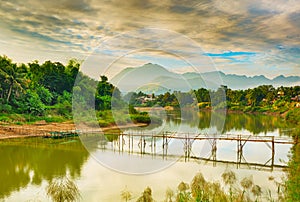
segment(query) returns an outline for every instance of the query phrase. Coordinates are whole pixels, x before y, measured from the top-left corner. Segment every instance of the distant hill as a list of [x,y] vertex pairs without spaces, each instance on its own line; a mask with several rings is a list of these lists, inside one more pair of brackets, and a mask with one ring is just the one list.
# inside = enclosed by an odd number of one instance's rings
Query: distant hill
[[[180,74],[168,71],[166,68],[156,64],[149,63],[139,67],[131,68],[126,68],[113,77],[110,82],[118,87],[122,92],[137,91],[142,91],[146,93],[154,93],[158,94],[170,91],[188,91],[192,89],[204,88],[217,89],[221,85],[225,85],[234,90],[252,88],[261,85],[273,85],[274,87],[283,86],[291,86],[300,84],[300,76],[290,76],[286,77],[281,75],[273,79],[269,79],[262,75],[250,77],[244,75],[226,74],[220,71],[215,71],[203,73],[191,72]],[[220,80],[224,83],[215,82]]]
[[168,91],[170,90],[160,85],[156,84],[148,84],[146,85],[141,87],[136,90],[136,92],[139,92],[140,91],[147,94],[153,94],[151,93],[158,94],[163,94]]

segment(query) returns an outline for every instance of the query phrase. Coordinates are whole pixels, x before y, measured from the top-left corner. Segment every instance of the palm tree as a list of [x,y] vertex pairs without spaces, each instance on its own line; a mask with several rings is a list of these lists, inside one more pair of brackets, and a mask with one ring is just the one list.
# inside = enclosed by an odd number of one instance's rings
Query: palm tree
[[0,76],[4,78],[4,82],[7,86],[6,92],[7,90],[7,96],[6,98],[7,104],[10,100],[11,96],[13,92],[18,93],[18,92],[23,90],[23,87],[25,83],[25,80],[24,75],[25,77],[24,69],[20,68],[15,64],[11,63],[13,62],[5,56],[4,57],[0,57]]

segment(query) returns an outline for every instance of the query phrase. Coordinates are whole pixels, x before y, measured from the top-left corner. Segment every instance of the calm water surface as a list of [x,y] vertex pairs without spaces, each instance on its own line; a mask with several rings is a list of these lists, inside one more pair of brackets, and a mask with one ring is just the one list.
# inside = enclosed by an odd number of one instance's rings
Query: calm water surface
[[[276,188],[274,181],[270,181],[269,177],[274,177],[277,182],[285,175],[281,168],[274,168],[257,166],[239,165],[231,163],[218,163],[190,158],[184,159],[184,142],[178,141],[169,142],[168,153],[164,152],[161,138],[156,140],[156,153],[154,153],[153,139],[149,138],[141,141],[140,137],[133,137],[133,147],[129,147],[129,137],[121,139],[117,136],[108,135],[103,137],[97,136],[91,142],[88,153],[79,138],[58,140],[35,138],[4,140],[0,141],[0,150],[1,154],[0,163],[1,167],[0,178],[0,201],[50,201],[45,192],[47,185],[54,179],[58,177],[67,176],[73,180],[78,185],[83,201],[121,201],[120,192],[126,188],[133,193],[133,202],[138,198],[145,187],[150,186],[153,192],[153,196],[156,201],[163,201],[166,189],[170,187],[175,191],[177,186],[181,181],[190,182],[195,174],[200,171],[208,181],[221,181],[221,174],[227,169],[233,170],[237,175],[239,179],[252,175],[254,183],[262,187],[265,192],[268,188],[275,194]],[[290,139],[289,135],[293,132],[294,125],[288,125],[278,117],[260,115],[228,114],[224,126],[218,125],[221,121],[215,120],[211,123],[212,114],[207,112],[197,113],[186,111],[180,115],[176,112],[168,113],[166,120],[161,127],[138,129],[125,129],[125,133],[154,133],[162,130],[170,132],[185,132],[190,134],[214,132],[232,135],[237,134],[248,134],[260,136],[276,136],[286,139]],[[243,162],[251,162],[259,164],[265,164],[271,157],[271,151],[266,143],[246,143],[243,152]],[[233,162],[237,160],[235,141],[217,141],[216,160]],[[128,166],[122,159],[138,161],[144,163],[131,165],[134,171],[143,171],[145,165],[159,171],[150,174],[140,175],[127,174],[115,171],[119,169],[114,166],[119,165],[122,172],[122,167]],[[211,146],[209,142],[201,141],[192,143],[191,156],[207,158],[211,157]],[[288,160],[287,156],[291,145],[275,145],[275,153],[274,164],[285,165]],[[195,121],[196,117],[201,117],[199,122]],[[124,140],[124,144],[119,143]]]

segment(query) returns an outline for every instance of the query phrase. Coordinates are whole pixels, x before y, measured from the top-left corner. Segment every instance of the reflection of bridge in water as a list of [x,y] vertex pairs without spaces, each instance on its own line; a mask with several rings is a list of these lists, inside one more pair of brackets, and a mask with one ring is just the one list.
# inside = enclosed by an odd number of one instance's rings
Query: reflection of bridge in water
[[[163,159],[171,158],[173,157],[178,158],[183,157],[183,161],[188,161],[191,159],[195,159],[202,160],[206,162],[212,162],[215,167],[217,163],[225,163],[236,164],[237,168],[244,166],[250,169],[267,169],[272,171],[275,168],[283,168],[288,166],[274,163],[275,155],[275,145],[282,144],[287,144],[291,145],[295,143],[293,139],[271,136],[238,135],[211,135],[203,134],[175,133],[165,132],[160,134],[140,132],[133,133],[129,132],[130,133],[109,133],[109,135],[114,136],[115,140],[111,144],[111,149],[115,152],[132,154],[133,155],[150,155],[154,157],[160,157]],[[246,161],[243,150],[246,144],[251,142],[258,143],[265,143],[271,152],[271,156],[265,163],[249,162]],[[217,156],[218,142],[223,142],[226,141],[236,141],[236,150],[233,151],[236,153],[236,161],[222,160],[218,159]],[[198,153],[192,152],[193,146],[204,141],[208,141],[209,151],[209,157],[205,157]],[[109,143],[103,134],[99,145],[101,149],[108,149],[106,144]],[[170,150],[171,141],[177,141],[176,152]],[[90,135],[91,131],[90,131],[86,133]],[[83,131],[81,134],[85,134]]]

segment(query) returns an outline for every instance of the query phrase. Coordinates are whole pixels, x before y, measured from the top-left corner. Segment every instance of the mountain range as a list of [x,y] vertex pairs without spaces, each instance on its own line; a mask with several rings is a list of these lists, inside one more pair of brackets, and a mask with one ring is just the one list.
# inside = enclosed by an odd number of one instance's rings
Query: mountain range
[[226,74],[220,71],[204,72],[206,73],[189,72],[181,74],[172,72],[161,66],[156,64],[149,63],[139,67],[130,67],[124,69],[112,78],[110,82],[119,88],[122,92],[139,91],[146,93],[151,93],[160,94],[169,91],[187,91],[194,89],[205,88],[215,90],[221,85],[225,85],[234,90],[252,88],[261,85],[273,85],[274,87],[283,86],[289,86],[300,85],[300,76],[290,76],[286,77],[282,75],[278,76],[273,79],[269,79],[262,75],[250,77],[249,76],[232,74]]

